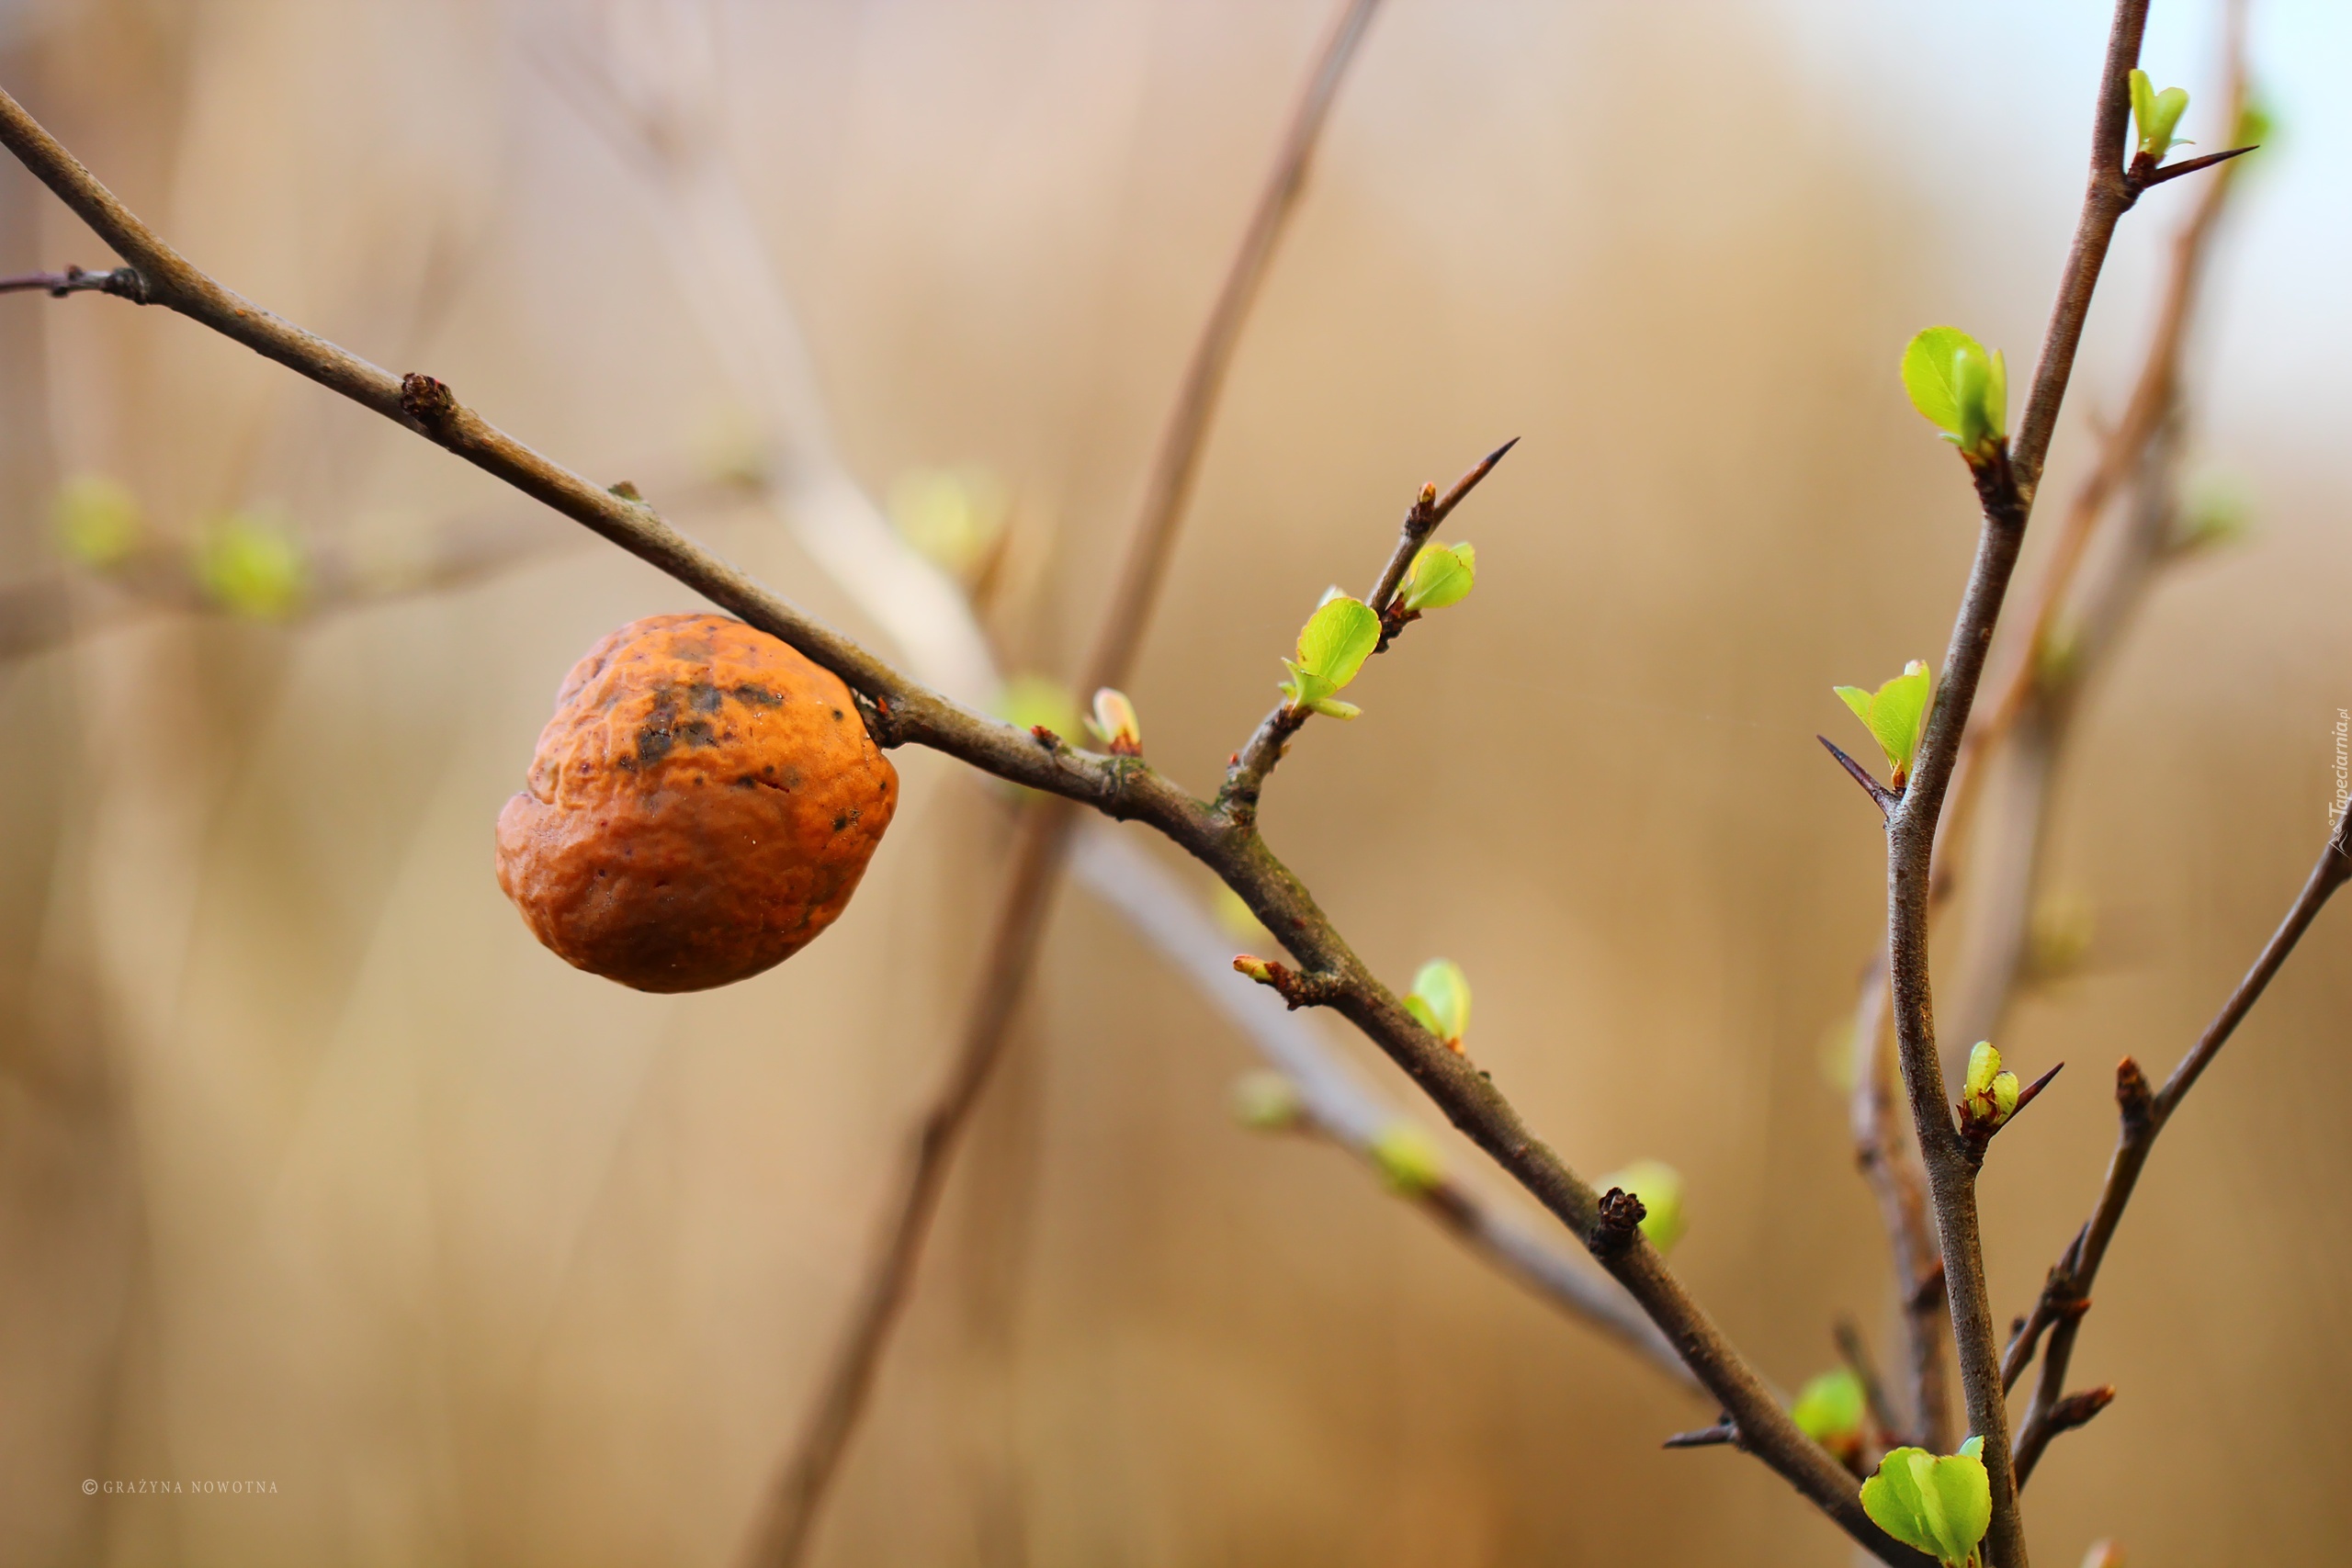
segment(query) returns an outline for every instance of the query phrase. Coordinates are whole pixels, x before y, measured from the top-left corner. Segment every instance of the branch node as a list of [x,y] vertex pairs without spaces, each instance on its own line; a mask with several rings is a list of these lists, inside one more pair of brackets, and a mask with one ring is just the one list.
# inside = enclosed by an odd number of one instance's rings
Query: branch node
[[1861,764],[1824,736],[1817,735],[1816,739],[1866,793],[1881,811],[1883,819],[1890,818],[1902,798],[1902,792],[1883,785]]
[[2154,1094],[2143,1072],[2131,1055],[2120,1059],[2116,1071],[2116,1096],[2123,1135],[2127,1141],[2137,1142],[2152,1131],[2155,1114]]
[[1261,959],[1250,954],[1239,954],[1232,961],[1235,971],[1274,990],[1293,1011],[1302,1007],[1325,1005],[1335,999],[1343,987],[1338,976],[1326,973],[1295,971],[1279,961]]
[[440,435],[457,412],[459,406],[450,388],[445,383],[428,375],[412,372],[402,376],[400,402],[402,412],[422,430],[430,434]]
[[1592,1234],[1587,1245],[1597,1258],[1606,1258],[1626,1250],[1640,1234],[1640,1227],[1648,1212],[1637,1195],[1614,1186],[1600,1196]]

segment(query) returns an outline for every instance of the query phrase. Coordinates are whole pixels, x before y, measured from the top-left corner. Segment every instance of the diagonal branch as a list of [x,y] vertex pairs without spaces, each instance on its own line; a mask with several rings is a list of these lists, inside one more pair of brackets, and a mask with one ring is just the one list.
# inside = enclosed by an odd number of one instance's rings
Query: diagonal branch
[[399,378],[242,299],[197,270],[144,226],[7,95],[0,92],[0,141],[141,274],[150,298],[391,419],[586,526],[836,673],[860,695],[867,723],[883,745],[922,744],[1000,776],[1154,828],[1217,874],[1310,972],[1333,985],[1336,1008],[1416,1082],[1456,1126],[1574,1233],[1636,1301],[1741,1431],[1743,1445],[1883,1562],[1913,1568],[1925,1559],[1889,1538],[1864,1513],[1847,1472],[1796,1427],[1770,1388],[1682,1286],[1638,1229],[1639,1204],[1622,1192],[1598,1193],[1534,1135],[1489,1077],[1421,1027],[1355,953],[1307,891],[1248,826],[1190,795],[1138,759],[1094,756],[984,717],[919,684],[677,532],[647,504],[604,489],[526,447],[459,403],[446,385],[421,374]]
[[2352,812],[2341,817],[2299,895],[2254,964],[2194,1045],[2153,1096],[2135,1064],[2127,1056],[2118,1069],[2121,1131],[2090,1219],[2052,1271],[2030,1317],[2009,1348],[2007,1375],[2012,1382],[2032,1358],[2037,1341],[2047,1329],[2050,1342],[2018,1440],[2018,1484],[2022,1485],[2049,1438],[2066,1427],[2062,1390],[2092,1285],[2155,1140],[2188,1093],[2243,1021],[2335,891],[2352,879]]

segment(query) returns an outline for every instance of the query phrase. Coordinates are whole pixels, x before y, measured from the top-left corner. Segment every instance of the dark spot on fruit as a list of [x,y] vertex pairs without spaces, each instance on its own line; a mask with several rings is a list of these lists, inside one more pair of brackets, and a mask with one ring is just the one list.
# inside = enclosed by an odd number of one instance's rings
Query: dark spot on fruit
[[734,687],[734,694],[741,701],[752,705],[768,707],[782,706],[784,700],[782,696],[766,687],[754,683],[746,682]]
[[847,814],[837,814],[832,822],[832,830],[837,833],[845,829],[851,819]]
[[688,687],[688,706],[697,712],[707,714],[718,712],[724,699],[722,694],[716,685],[707,682],[695,682]]
[[843,714],[842,710],[838,708],[832,708],[831,712],[831,718],[836,721],[841,721],[843,717]]
[[695,719],[679,727],[675,733],[679,740],[695,747],[710,747],[717,745],[717,736],[711,726],[705,720]]

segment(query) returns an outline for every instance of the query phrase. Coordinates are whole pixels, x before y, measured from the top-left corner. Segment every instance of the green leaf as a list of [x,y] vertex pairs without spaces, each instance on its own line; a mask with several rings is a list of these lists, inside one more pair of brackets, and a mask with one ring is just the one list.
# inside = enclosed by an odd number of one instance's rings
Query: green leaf
[[1975,456],[2006,433],[2006,362],[1998,353],[1988,353],[1977,340],[1955,327],[1938,326],[1921,330],[1907,344],[1901,362],[1901,378],[1917,410],[1966,451]]
[[1403,608],[1415,613],[1450,606],[1465,597],[1474,587],[1476,567],[1475,547],[1467,543],[1450,547],[1431,540],[1418,552],[1405,580],[1400,596]]
[[215,521],[197,549],[196,576],[206,595],[232,615],[256,620],[279,620],[289,616],[299,606],[308,588],[308,569],[299,544],[277,525],[248,513],[232,513]]
[[1969,1057],[1965,1082],[1967,1089],[1972,1095],[1982,1095],[1989,1092],[1995,1078],[2001,1070],[2001,1055],[1989,1042],[1980,1041],[1972,1048]]
[[1807,1381],[1791,1409],[1792,1417],[1800,1429],[1815,1441],[1838,1452],[1859,1448],[1866,1409],[1865,1392],[1858,1376],[1849,1369],[1842,1367]]
[[1990,1521],[1989,1477],[1979,1456],[1965,1447],[1961,1454],[1939,1458],[1920,1448],[1894,1449],[1883,1459],[1877,1474],[1863,1483],[1860,1497],[1865,1511],[1887,1534],[1953,1568],[1968,1568],[1978,1561],[1977,1550]]
[[1351,682],[1377,645],[1380,628],[1379,618],[1364,603],[1344,594],[1327,598],[1299,634],[1296,660],[1283,660],[1294,678],[1280,688],[1295,705],[1341,717],[1353,717],[1357,710],[1345,704],[1322,705],[1334,694]]
[[1372,1142],[1369,1152],[1385,1184],[1393,1190],[1403,1196],[1421,1196],[1436,1189],[1444,1179],[1443,1155],[1428,1134],[1413,1124],[1400,1122],[1385,1128]]
[[1675,1168],[1655,1159],[1642,1159],[1600,1179],[1598,1185],[1602,1191],[1617,1187],[1640,1200],[1646,1212],[1639,1228],[1661,1253],[1669,1251],[1687,1231],[1683,1179]]
[[1418,971],[1405,1006],[1423,1026],[1455,1051],[1461,1051],[1470,1015],[1471,993],[1465,974],[1457,963],[1441,958],[1429,961]]
[[2189,96],[2184,88],[2171,87],[2157,93],[2146,73],[2135,69],[2131,74],[2131,95],[2134,118],[2138,128],[2138,152],[2160,158],[2177,142],[2173,135],[2189,102]]
[[52,506],[52,523],[58,543],[73,559],[94,570],[106,570],[123,563],[139,546],[143,530],[142,514],[135,495],[121,482],[101,475],[82,475],[67,480],[59,491]]
[[1900,788],[1911,767],[1932,694],[1932,677],[1924,661],[1914,660],[1906,665],[1904,673],[1883,683],[1874,694],[1849,685],[1832,688],[1877,739],[1887,760],[1895,786]]

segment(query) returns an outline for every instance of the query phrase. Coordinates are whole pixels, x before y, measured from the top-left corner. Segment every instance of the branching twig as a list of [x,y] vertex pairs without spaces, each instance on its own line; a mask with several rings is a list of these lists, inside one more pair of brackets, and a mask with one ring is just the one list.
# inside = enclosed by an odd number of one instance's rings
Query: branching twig
[[1247,825],[1187,795],[1144,762],[1089,755],[985,718],[913,682],[678,533],[646,504],[626,500],[535,453],[466,408],[437,379],[389,373],[241,299],[190,265],[135,218],[7,95],[0,93],[0,141],[141,275],[151,300],[198,321],[400,423],[576,520],[832,671],[862,696],[870,724],[884,745],[922,744],[1005,778],[1154,827],[1217,874],[1312,974],[1334,976],[1343,989],[1335,1006],[1417,1082],[1457,1126],[1574,1232],[1634,1297],[1739,1427],[1746,1446],[1883,1562],[1916,1565],[1921,1557],[1892,1540],[1863,1513],[1846,1472],[1797,1428],[1769,1388],[1681,1286],[1637,1229],[1528,1130],[1509,1100],[1467,1058],[1429,1034],[1354,953],[1307,892]]
[[2027,1548],[2016,1501],[1996,1334],[1984,1276],[1974,1185],[1975,1167],[1947,1105],[1933,1022],[1928,944],[1930,874],[1939,818],[1995,626],[2020,550],[2036,485],[2071,373],[2097,281],[2117,224],[2136,196],[2124,170],[2130,83],[2146,18],[2146,0],[2118,0],[2098,98],[2087,191],[2016,444],[1972,465],[1984,514],[1979,544],[1915,767],[1888,823],[1888,957],[1899,1060],[1937,1219],[1960,1373],[1971,1430],[1984,1438],[1982,1457],[1991,1481],[1992,1521],[1984,1543],[1996,1568],[2028,1568]]
[[2186,1095],[2236,1030],[2333,894],[2352,876],[2352,813],[2339,821],[2285,919],[2204,1032],[2153,1096],[2136,1065],[2127,1056],[2118,1070],[2120,1132],[2108,1171],[2089,1220],[2052,1270],[2032,1314],[2009,1348],[2005,1371],[2011,1382],[2031,1362],[2037,1342],[2046,1329],[2050,1339],[2031,1403],[2018,1431],[2018,1482],[2021,1485],[2049,1438],[2060,1430],[2061,1393],[2092,1284],[2154,1142]]

